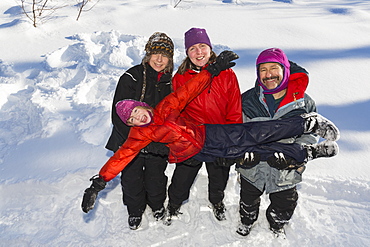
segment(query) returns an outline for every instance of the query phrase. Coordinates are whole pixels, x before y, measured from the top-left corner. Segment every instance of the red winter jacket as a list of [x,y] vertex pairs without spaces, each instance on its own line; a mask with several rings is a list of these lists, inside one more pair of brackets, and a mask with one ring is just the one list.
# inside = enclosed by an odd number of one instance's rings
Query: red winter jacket
[[109,181],[119,174],[140,151],[152,141],[166,143],[170,149],[169,158],[169,163],[176,163],[181,162],[197,154],[203,147],[205,139],[205,125],[195,123],[192,119],[188,119],[180,116],[180,112],[184,109],[186,105],[201,93],[211,83],[211,77],[209,72],[204,70],[195,77],[166,97],[154,108],[154,114],[153,121],[148,127],[132,127],[125,143],[115,153],[100,170],[99,174],[105,181]]
[[[242,112],[241,95],[237,77],[232,69],[228,69],[223,71],[217,76],[213,78],[211,84],[198,96],[191,102],[189,104],[181,114],[186,118],[191,119],[204,124],[226,124],[243,123]],[[176,73],[172,81],[174,89],[175,90],[183,85],[192,78],[196,76],[198,72],[191,70],[186,70],[183,75]]]

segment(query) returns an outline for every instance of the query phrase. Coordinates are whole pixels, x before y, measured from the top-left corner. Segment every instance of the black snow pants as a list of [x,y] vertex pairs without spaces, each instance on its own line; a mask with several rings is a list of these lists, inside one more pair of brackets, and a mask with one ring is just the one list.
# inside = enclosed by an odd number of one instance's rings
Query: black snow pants
[[165,157],[148,154],[140,154],[135,157],[125,169],[121,173],[121,182],[123,194],[123,200],[127,207],[129,215],[136,216],[141,216],[145,210],[147,203],[153,211],[159,210],[163,205],[166,198],[167,176],[164,174],[167,166],[167,160]]
[[[275,229],[279,229],[283,227],[291,218],[297,205],[298,194],[295,186],[293,188],[269,194],[270,204],[266,211],[266,216],[271,228]],[[251,225],[257,220],[259,212],[260,201],[260,197],[263,193],[254,186],[247,181],[241,177],[240,203],[239,210],[242,223],[246,225]]]
[[[193,183],[203,163],[202,161],[197,165],[187,165],[183,163],[178,163],[173,173],[171,183],[168,189],[169,203],[177,205],[180,205],[189,198],[190,190]],[[227,185],[228,180],[229,176],[230,167],[224,167],[216,165],[212,162],[206,162],[206,167],[208,175],[208,198],[211,203],[214,204],[221,202],[224,198],[224,191]]]

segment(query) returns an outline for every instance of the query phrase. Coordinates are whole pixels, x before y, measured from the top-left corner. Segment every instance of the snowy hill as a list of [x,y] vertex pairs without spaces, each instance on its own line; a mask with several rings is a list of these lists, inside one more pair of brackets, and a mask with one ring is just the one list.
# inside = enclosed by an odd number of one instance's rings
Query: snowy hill
[[[0,246],[316,246],[370,246],[370,122],[370,85],[368,75],[370,60],[370,2],[365,0],[354,1],[346,0],[228,0],[181,1],[175,9],[176,0],[158,0],[144,1],[108,0],[100,1],[76,21],[77,7],[73,5],[56,10],[51,19],[34,28],[14,0],[2,0],[0,7],[0,234]],[[175,67],[179,66],[184,56],[183,34],[191,27],[206,27],[216,53],[229,48],[240,55],[235,69],[242,92],[253,86],[255,78],[255,59],[262,50],[271,47],[281,47],[290,59],[305,67],[311,73],[308,94],[315,99],[320,113],[334,121],[341,130],[340,153],[335,158],[315,160],[309,163],[304,174],[304,180],[298,187],[300,197],[294,216],[286,229],[287,239],[274,239],[268,228],[268,224],[264,214],[268,204],[268,196],[262,196],[260,216],[250,235],[243,238],[235,233],[238,222],[239,185],[236,172],[232,169],[226,193],[227,221],[217,223],[208,205],[206,172],[203,167],[192,188],[189,201],[182,206],[183,215],[170,226],[154,221],[149,209],[145,213],[141,230],[133,231],[128,228],[126,208],[122,204],[119,178],[115,178],[99,196],[95,209],[88,214],[82,212],[80,206],[84,189],[90,185],[89,178],[94,175],[111,155],[104,147],[111,130],[110,111],[114,90],[120,76],[125,70],[141,62],[145,44],[149,36],[156,31],[166,32],[175,42]],[[175,165],[169,163],[166,175],[171,176]]]

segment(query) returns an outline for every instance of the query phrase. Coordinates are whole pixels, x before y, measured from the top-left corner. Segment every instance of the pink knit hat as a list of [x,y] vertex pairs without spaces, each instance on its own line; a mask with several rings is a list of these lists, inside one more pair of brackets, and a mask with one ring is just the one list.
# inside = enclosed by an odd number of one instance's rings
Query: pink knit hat
[[127,124],[127,121],[130,117],[133,109],[137,106],[141,106],[150,107],[147,103],[138,101],[131,99],[125,99],[127,100],[122,100],[116,103],[116,106],[115,104],[117,114],[124,123]]
[[192,46],[196,44],[203,43],[208,45],[212,50],[212,46],[209,38],[205,29],[197,28],[190,28],[185,34],[185,49],[187,54],[187,50]]

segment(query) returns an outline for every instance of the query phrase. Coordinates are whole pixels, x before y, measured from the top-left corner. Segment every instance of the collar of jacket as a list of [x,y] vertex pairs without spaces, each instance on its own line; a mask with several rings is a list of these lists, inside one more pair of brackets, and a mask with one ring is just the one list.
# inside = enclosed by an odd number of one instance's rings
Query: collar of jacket
[[[280,103],[278,109],[285,105],[303,98],[308,85],[309,79],[307,74],[302,72],[298,73],[295,73],[291,75],[290,76],[286,94],[285,94],[284,98]],[[255,86],[256,88],[256,92],[259,97],[263,95],[264,102],[265,100],[263,94],[263,88],[256,82]]]
[[159,72],[158,72],[151,67],[148,63],[145,64],[147,76],[151,78],[153,80],[160,83],[165,82],[167,82],[171,80],[171,74],[167,72],[162,75],[159,81],[157,80]]
[[295,73],[290,76],[286,94],[284,98],[281,102],[279,106],[280,107],[287,104],[298,100],[304,98],[304,95],[308,85],[309,80],[308,79],[308,75],[304,73]]
[[203,66],[203,67],[198,70],[193,68],[187,69],[188,73],[191,74],[197,74],[201,72],[203,70],[208,66],[209,66],[208,62],[207,64]]

